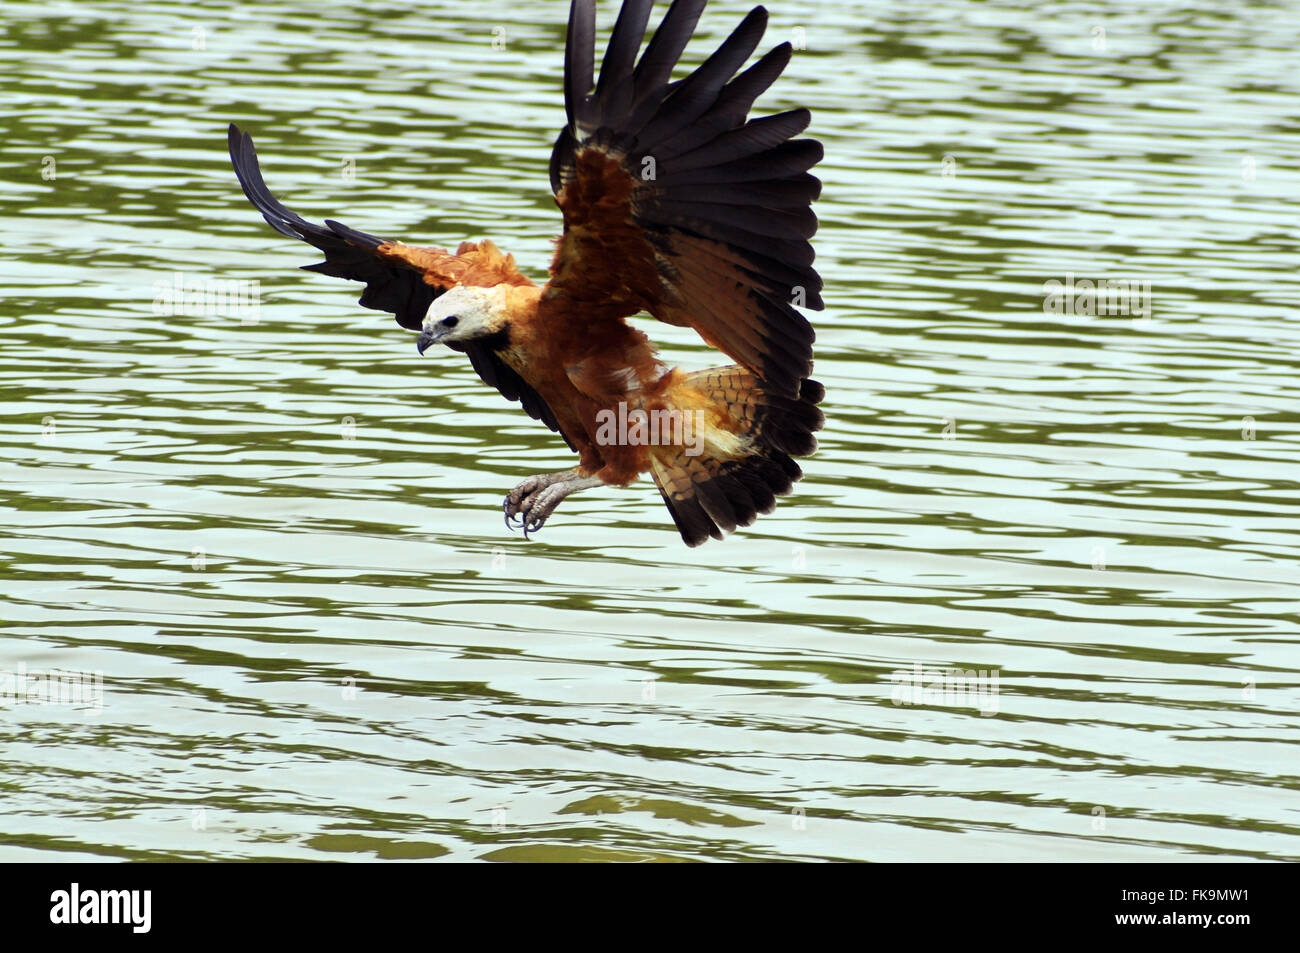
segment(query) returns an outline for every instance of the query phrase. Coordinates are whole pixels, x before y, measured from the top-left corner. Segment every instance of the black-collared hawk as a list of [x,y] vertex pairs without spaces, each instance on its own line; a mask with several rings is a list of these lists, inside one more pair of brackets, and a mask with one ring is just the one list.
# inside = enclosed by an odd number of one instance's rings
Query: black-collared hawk
[[[764,34],[768,14],[761,6],[751,11],[714,53],[682,80],[669,79],[705,7],[705,0],[675,0],[641,52],[653,0],[624,1],[596,76],[594,0],[573,0],[568,24],[564,76],[565,126],[554,143],[549,178],[564,221],[546,284],[539,286],[490,241],[464,242],[453,252],[375,237],[332,221],[314,225],[286,208],[267,191],[251,138],[231,124],[229,150],[245,195],[279,233],[314,245],[326,259],[306,269],[366,283],[361,306],[393,313],[402,327],[418,333],[418,350],[437,343],[466,354],[481,379],[560,435],[579,458],[576,468],[526,479],[504,498],[506,522],[535,533],[568,494],[602,484],[624,486],[649,473],[685,542],[691,547],[749,524],[802,476],[795,458],[815,451],[823,387],[811,379],[813,330],[796,306],[820,311],[822,282],[813,266],[814,202],[822,185],[809,171],[824,155],[819,141],[797,137],[811,122],[806,108],[748,120],[753,102],[779,77],[792,55],[790,43],[780,44],[742,71]],[[690,372],[664,365],[646,335],[625,320],[643,312],[672,325],[689,327],[738,364]]]

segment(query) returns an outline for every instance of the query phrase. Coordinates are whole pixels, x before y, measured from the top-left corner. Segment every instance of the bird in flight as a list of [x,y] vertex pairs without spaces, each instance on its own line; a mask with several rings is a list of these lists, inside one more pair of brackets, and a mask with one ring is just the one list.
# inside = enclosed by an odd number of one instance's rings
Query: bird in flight
[[[489,240],[462,242],[454,252],[376,237],[328,219],[315,225],[280,204],[263,182],[251,137],[231,124],[229,151],[245,195],[277,232],[316,247],[326,259],[305,269],[366,284],[359,305],[394,314],[400,327],[417,332],[419,353],[436,344],[466,354],[481,379],[559,435],[578,456],[577,467],[524,479],[503,501],[507,526],[535,534],[570,493],[599,485],[627,486],[646,473],[655,483],[684,542],[692,547],[752,523],[803,475],[794,459],[814,452],[824,389],[811,378],[813,329],[796,307],[822,310],[822,281],[813,266],[814,202],[822,185],[809,171],[824,155],[820,141],[797,137],[811,122],[803,107],[749,120],[752,103],[783,73],[793,50],[783,42],[741,71],[763,37],[768,12],[755,7],[711,56],[681,80],[670,80],[707,0],[675,0],[641,52],[654,0],[624,0],[597,74],[595,70],[595,1],[571,0],[564,66],[565,124],[552,149],[549,179],[564,222],[545,285],[539,286]],[[625,320],[643,312],[670,325],[689,327],[737,364],[690,372],[664,364],[647,336]]]

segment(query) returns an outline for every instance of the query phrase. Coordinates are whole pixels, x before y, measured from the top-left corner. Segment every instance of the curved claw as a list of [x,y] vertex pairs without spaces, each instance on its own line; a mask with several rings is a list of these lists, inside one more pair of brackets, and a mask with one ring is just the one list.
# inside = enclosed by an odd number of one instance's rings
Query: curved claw
[[599,480],[593,477],[580,477],[575,469],[559,473],[544,474],[528,478],[507,495],[503,503],[506,526],[511,530],[522,529],[524,538],[528,539],[540,530],[562,501],[570,494],[585,487],[600,484]]
[[520,514],[525,538],[529,538],[529,534],[535,534],[544,526],[559,504],[568,495],[562,492],[563,487],[549,487],[529,497],[523,509]]
[[540,505],[546,490],[539,490],[528,495],[521,502],[517,517],[518,523],[523,532],[524,539],[528,539],[540,529],[549,514],[544,506]]
[[534,521],[532,517],[533,504],[536,502],[536,495],[527,498],[524,503],[519,515],[519,519],[522,529],[524,538],[529,539],[530,532],[535,532],[537,527],[533,525]]
[[[534,484],[537,478],[531,478],[522,483],[507,495],[503,502],[503,509],[506,527],[513,532],[524,525],[524,521],[528,508],[528,502],[535,491]],[[515,507],[521,508],[515,511]]]

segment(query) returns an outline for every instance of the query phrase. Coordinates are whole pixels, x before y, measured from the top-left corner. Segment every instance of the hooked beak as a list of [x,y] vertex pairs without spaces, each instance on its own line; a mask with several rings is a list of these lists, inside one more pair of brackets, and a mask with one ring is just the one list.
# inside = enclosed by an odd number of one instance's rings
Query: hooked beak
[[422,329],[417,340],[417,352],[422,356],[425,351],[429,346],[438,342],[442,335],[441,330],[435,329]]

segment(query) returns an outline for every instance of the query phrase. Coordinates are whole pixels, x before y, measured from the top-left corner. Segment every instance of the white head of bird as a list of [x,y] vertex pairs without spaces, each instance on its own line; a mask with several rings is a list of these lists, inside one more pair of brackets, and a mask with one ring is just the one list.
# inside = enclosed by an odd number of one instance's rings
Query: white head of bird
[[417,347],[421,354],[430,345],[439,343],[448,345],[461,344],[495,335],[505,330],[508,318],[506,288],[503,284],[492,287],[457,285],[439,296],[431,303],[423,321]]

